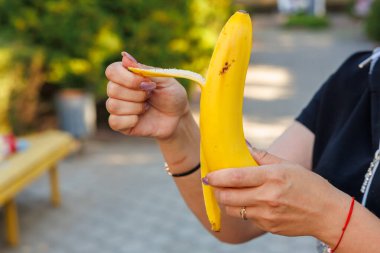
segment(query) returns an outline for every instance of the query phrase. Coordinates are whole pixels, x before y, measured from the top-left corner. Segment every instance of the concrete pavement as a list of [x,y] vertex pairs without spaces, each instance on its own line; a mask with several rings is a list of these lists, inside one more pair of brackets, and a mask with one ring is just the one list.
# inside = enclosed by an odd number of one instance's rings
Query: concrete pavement
[[[143,252],[166,253],[170,252],[193,253],[239,253],[243,252],[266,253],[315,252],[315,239],[306,237],[295,238],[267,235],[243,245],[228,245],[218,242],[205,231],[183,203],[171,179],[162,169],[163,160],[153,140],[125,137],[115,133],[105,137],[101,135],[87,143],[84,154],[63,161],[60,168],[63,203],[62,207],[55,209],[48,202],[49,191],[47,178],[42,178],[21,193],[17,199],[20,217],[21,245],[13,250],[0,241],[0,253],[138,253]],[[323,31],[287,30],[278,27],[278,18],[274,16],[256,16],[255,21],[255,41],[253,51],[253,61],[248,72],[245,106],[245,130],[249,140],[257,146],[265,147],[286,128],[322,83],[339,65],[346,57],[355,51],[373,48],[372,44],[366,40],[361,32],[360,24],[341,16],[333,18],[333,27]],[[0,239],[4,239],[4,232],[0,231]],[[194,113],[197,114],[195,97]],[[4,222],[0,221],[0,227],[4,227]]]

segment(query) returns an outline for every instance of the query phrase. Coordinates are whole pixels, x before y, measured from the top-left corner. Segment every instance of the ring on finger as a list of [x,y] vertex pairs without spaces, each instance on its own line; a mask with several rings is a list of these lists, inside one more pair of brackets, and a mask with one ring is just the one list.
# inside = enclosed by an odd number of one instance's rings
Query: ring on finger
[[244,206],[245,207],[241,207],[240,211],[240,215],[243,220],[248,220],[247,215],[246,207]]

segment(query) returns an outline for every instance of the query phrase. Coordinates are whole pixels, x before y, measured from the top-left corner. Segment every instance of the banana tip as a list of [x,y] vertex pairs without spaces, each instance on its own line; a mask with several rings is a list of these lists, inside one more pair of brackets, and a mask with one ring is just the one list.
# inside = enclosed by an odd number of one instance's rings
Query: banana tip
[[238,10],[237,12],[245,14],[248,14],[248,12],[244,10]]
[[220,232],[220,226],[217,226],[216,223],[211,223],[211,230],[214,232]]

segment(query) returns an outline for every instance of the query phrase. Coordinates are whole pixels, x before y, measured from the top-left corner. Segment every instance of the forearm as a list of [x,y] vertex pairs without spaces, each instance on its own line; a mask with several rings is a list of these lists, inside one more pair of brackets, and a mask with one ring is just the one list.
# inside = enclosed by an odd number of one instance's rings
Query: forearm
[[[183,177],[173,178],[183,198],[188,206],[206,228],[218,238],[223,241],[234,243],[246,241],[262,234],[263,232],[257,228],[252,223],[228,216],[222,211],[222,231],[217,233],[211,231],[204,206],[201,178],[199,170],[195,173]],[[199,163],[199,158],[200,138],[199,129],[191,114],[189,112],[180,122],[176,132],[168,139],[158,141],[162,153],[172,173],[182,173],[192,168]]]
[[[360,253],[365,252],[380,253],[380,219],[359,203],[355,201],[353,212],[349,223],[344,234],[342,241],[336,251],[336,253]],[[320,232],[318,237],[332,248],[336,246],[340,236],[349,211],[349,206],[351,199],[347,194],[338,191],[340,196],[335,198],[330,199],[329,209],[325,210],[325,215],[327,218],[325,223],[328,228]]]
[[313,133],[303,125],[296,121],[295,121],[286,131],[273,142],[267,150],[270,153],[289,161],[302,165],[304,168],[311,169],[313,146],[315,137]]

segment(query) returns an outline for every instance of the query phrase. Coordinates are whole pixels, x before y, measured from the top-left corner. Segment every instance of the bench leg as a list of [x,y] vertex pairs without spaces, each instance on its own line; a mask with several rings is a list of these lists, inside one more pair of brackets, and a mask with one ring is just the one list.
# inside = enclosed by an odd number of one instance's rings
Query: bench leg
[[58,174],[58,170],[56,165],[54,165],[49,171],[50,184],[51,190],[51,203],[56,207],[60,206],[61,202],[61,198],[59,188]]
[[12,246],[17,246],[19,242],[18,220],[17,209],[14,199],[10,199],[5,205],[5,209],[6,227],[6,233],[7,242]]

